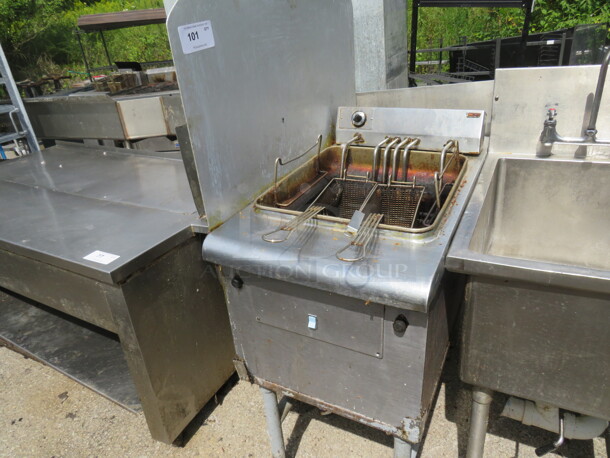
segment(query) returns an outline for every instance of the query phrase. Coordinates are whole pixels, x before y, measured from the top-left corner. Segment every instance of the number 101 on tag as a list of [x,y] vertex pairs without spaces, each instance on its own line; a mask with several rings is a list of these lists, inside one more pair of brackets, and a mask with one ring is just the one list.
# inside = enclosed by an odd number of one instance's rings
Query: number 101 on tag
[[184,54],[189,54],[206,49],[211,48],[215,46],[214,38],[211,21],[204,21],[202,22],[178,27],[178,30]]

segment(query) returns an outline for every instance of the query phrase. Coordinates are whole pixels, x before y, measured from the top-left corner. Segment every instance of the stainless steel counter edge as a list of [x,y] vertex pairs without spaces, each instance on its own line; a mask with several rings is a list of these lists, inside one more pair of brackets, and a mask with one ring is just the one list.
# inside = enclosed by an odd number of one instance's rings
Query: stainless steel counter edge
[[74,103],[78,103],[85,100],[94,102],[96,100],[112,100],[117,101],[124,100],[128,100],[140,98],[171,96],[180,96],[180,91],[175,89],[169,90],[155,92],[132,94],[124,94],[114,95],[108,92],[88,91],[84,91],[61,95],[47,95],[33,98],[29,98],[24,101],[27,103],[45,103],[57,101]]
[[195,236],[195,233],[203,234],[200,228],[196,229],[192,226],[186,226],[162,242],[152,247],[144,253],[126,261],[116,269],[103,270],[104,266],[96,267],[74,262],[73,260],[63,258],[37,250],[30,249],[0,240],[0,249],[17,255],[29,258],[38,262],[46,263],[53,266],[108,284],[117,284],[122,282],[136,272],[162,256],[173,248]]
[[[446,259],[446,267],[449,271],[471,275],[483,275],[508,280],[517,280],[549,286],[559,286],[571,289],[610,293],[610,272],[589,268],[523,259],[509,258],[477,252],[470,249],[470,243],[483,206],[484,200],[489,190],[497,162],[502,158],[525,160],[539,160],[532,151],[532,155],[518,154],[490,154],[484,166],[453,240]],[[576,159],[570,156],[557,155],[543,160],[553,161],[588,162],[610,162],[602,157],[591,157],[584,159]]]
[[427,235],[421,235],[379,230],[370,257],[354,264],[336,260],[335,253],[350,241],[343,234],[344,225],[316,220],[288,242],[275,244],[264,242],[261,235],[274,229],[291,217],[268,211],[255,209],[250,205],[207,236],[204,241],[202,253],[205,260],[243,272],[306,285],[366,301],[371,301],[415,311],[426,312],[436,294],[444,271],[444,259],[450,242],[486,157],[485,152],[479,156],[470,158],[463,185],[457,194],[439,229]]
[[80,154],[103,153],[120,155],[125,156],[136,156],[161,159],[171,161],[177,161],[181,163],[182,159],[179,151],[164,152],[140,150],[120,148],[120,147],[88,145],[84,146],[83,143],[59,140],[55,142],[57,147],[60,147],[64,149],[77,150]]

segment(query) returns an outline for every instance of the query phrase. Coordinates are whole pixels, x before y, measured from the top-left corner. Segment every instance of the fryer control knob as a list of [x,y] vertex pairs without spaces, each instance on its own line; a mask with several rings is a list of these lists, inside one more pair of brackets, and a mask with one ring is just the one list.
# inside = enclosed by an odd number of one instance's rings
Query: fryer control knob
[[351,122],[352,120],[352,125],[357,128],[363,127],[367,120],[367,114],[362,111],[357,111],[352,114]]
[[404,315],[400,315],[394,320],[393,325],[393,327],[394,331],[398,334],[403,334],[406,330],[409,324],[405,316]]
[[239,275],[235,275],[232,279],[231,281],[231,285],[236,288],[239,289],[241,289],[242,288],[244,283],[240,276]]

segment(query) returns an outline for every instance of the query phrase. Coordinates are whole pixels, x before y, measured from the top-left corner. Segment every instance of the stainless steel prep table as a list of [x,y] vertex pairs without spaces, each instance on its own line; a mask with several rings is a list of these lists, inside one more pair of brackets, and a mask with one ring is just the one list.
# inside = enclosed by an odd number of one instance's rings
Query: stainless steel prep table
[[[223,295],[213,270],[200,259],[200,248],[207,224],[198,216],[181,159],[171,154],[146,154],[120,149],[63,144],[34,155],[3,163],[0,169],[0,287],[5,288],[0,301],[0,340],[54,366],[110,398],[132,409],[140,401],[153,438],[171,443],[200,409],[232,373],[233,348]],[[99,350],[108,354],[108,367],[118,368],[116,352],[110,351],[108,342],[98,347],[90,344],[106,332],[94,330],[78,339],[64,339],[61,335],[75,330],[72,319],[59,320],[56,310],[108,331],[109,340],[119,341],[131,375],[117,369],[114,377],[104,383],[99,377],[105,364],[91,364],[91,373],[70,374],[70,367],[87,367]],[[101,263],[84,258],[96,251],[102,252]],[[19,295],[52,308],[41,307],[15,295]],[[71,348],[53,348],[60,340]],[[40,327],[43,322],[47,333],[30,327]]]
[[73,139],[78,140],[87,139],[135,142],[145,139],[155,139],[159,141],[158,147],[167,148],[172,142],[161,142],[166,136],[176,136],[176,127],[186,123],[179,90],[119,95],[97,92],[80,92],[69,95],[55,95],[26,99],[25,106],[38,138],[51,139]]

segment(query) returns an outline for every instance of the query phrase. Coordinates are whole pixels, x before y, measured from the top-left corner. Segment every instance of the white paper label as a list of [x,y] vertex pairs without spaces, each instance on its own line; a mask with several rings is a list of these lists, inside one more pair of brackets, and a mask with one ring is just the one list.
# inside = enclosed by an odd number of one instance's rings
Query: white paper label
[[211,21],[210,20],[178,27],[178,30],[184,54],[190,54],[199,51],[214,47],[215,43],[214,38]]
[[111,263],[121,256],[99,251],[95,251],[87,255],[83,259],[98,263],[100,264],[107,265]]

